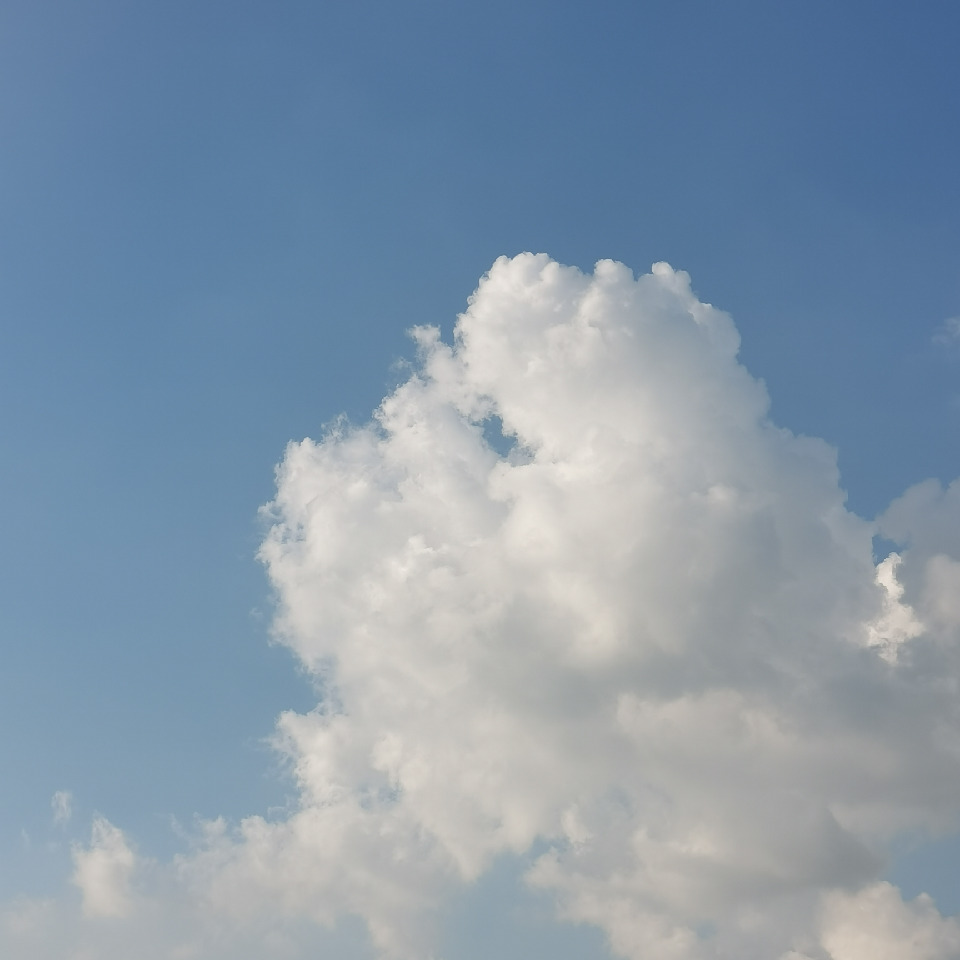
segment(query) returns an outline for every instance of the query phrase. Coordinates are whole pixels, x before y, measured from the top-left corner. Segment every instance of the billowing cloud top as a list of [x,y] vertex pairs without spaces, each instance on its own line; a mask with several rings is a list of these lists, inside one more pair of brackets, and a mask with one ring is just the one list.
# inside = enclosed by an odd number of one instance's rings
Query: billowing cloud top
[[[292,760],[300,806],[283,820],[248,819],[234,833],[211,823],[197,850],[170,867],[164,885],[190,891],[191,908],[243,928],[301,916],[327,924],[343,913],[363,916],[382,955],[405,960],[431,956],[433,925],[448,890],[479,877],[503,853],[528,858],[527,882],[554,894],[560,917],[599,925],[616,954],[635,960],[946,960],[960,955],[960,927],[924,898],[907,904],[882,878],[890,841],[904,831],[951,829],[960,805],[957,702],[960,575],[960,488],[928,483],[908,492],[877,525],[847,512],[831,447],[772,425],[765,390],[737,361],[738,335],[729,317],[693,296],[687,275],[660,263],[639,280],[622,264],[601,260],[591,277],[537,254],[497,260],[474,294],[449,346],[434,328],[417,328],[420,363],[363,427],[339,423],[320,440],[291,444],[283,458],[262,556],[278,595],[277,633],[324,686],[324,699],[312,713],[282,715],[277,742]],[[123,871],[124,896],[87,896],[87,909],[143,911],[125,842],[99,822],[99,841],[77,855],[79,884]],[[871,539],[879,530],[906,548],[875,567]]]

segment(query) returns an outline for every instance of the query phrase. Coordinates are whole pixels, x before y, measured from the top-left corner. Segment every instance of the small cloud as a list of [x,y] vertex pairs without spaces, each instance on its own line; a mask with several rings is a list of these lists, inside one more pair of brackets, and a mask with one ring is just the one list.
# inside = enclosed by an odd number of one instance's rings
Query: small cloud
[[70,791],[61,790],[55,792],[51,799],[51,806],[53,810],[53,821],[55,825],[64,825],[71,819],[73,798]]
[[960,345],[960,316],[955,316],[947,319],[939,326],[932,339],[935,344],[947,347]]

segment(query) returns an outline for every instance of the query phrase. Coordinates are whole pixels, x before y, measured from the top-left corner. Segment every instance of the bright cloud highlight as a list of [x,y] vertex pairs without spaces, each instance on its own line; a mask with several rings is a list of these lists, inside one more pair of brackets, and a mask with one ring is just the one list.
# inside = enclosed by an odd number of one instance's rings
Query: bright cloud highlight
[[[208,824],[193,851],[167,867],[151,866],[135,896],[136,856],[118,828],[97,820],[91,845],[74,853],[84,913],[121,924],[165,912],[182,917],[178,957],[229,949],[213,928],[282,939],[284,924],[360,915],[383,957],[411,960],[434,955],[436,927],[448,892],[481,876],[503,854],[527,858],[526,882],[554,896],[561,919],[598,925],[619,957],[667,960],[946,960],[960,952],[960,929],[925,897],[907,904],[883,878],[890,842],[905,831],[953,831],[960,804],[960,719],[957,708],[960,572],[960,485],[919,484],[872,524],[847,511],[831,447],[772,425],[765,388],[737,362],[739,339],[730,317],[695,298],[686,275],[660,263],[639,279],[618,262],[600,261],[592,275],[528,254],[497,261],[481,282],[448,345],[432,327],[416,329],[420,363],[363,427],[337,423],[321,440],[291,444],[281,465],[262,556],[279,599],[276,631],[325,691],[315,711],[280,717],[276,745],[288,757],[299,788],[299,806],[283,819]],[[902,547],[876,565],[871,551],[876,532]]]

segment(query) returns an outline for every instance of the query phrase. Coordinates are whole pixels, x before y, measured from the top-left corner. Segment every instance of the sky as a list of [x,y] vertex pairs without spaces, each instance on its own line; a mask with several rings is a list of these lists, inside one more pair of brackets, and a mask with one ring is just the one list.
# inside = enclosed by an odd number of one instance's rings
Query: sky
[[960,725],[954,695],[960,676],[960,369],[960,189],[956,175],[959,11],[941,3],[592,2],[126,3],[11,1],[0,6],[0,614],[0,954],[20,958],[315,958],[638,960],[956,960],[960,955]]

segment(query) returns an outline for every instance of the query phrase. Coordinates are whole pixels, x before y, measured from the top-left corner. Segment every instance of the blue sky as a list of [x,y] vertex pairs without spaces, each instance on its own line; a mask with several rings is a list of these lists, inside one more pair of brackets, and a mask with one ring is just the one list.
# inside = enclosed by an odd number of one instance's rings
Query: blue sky
[[[774,423],[834,445],[849,509],[870,521],[915,482],[960,476],[960,343],[948,321],[960,314],[956,106],[960,89],[955,45],[960,13],[945,4],[785,2],[568,3],[54,3],[12,1],[0,9],[0,383],[4,549],[0,555],[1,677],[0,897],[67,897],[72,843],[86,843],[94,814],[118,825],[144,855],[165,861],[185,844],[170,824],[280,810],[298,792],[267,739],[281,710],[308,711],[317,700],[297,649],[269,643],[274,598],[256,554],[268,526],[257,510],[275,495],[274,469],[290,440],[316,438],[341,411],[360,424],[408,373],[411,325],[436,324],[447,341],[471,291],[498,256],[540,251],[589,273],[598,259],[615,258],[642,275],[658,260],[690,273],[697,297],[730,313],[742,337],[741,362],[768,386]],[[904,855],[891,874],[910,897],[927,889],[949,914],[960,909],[949,841]],[[71,791],[70,822],[51,824],[51,795]],[[465,931],[482,915],[481,894],[460,920]],[[485,955],[458,946],[447,960]],[[544,919],[538,936],[558,936]]]

